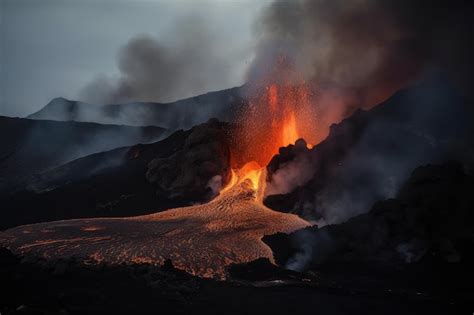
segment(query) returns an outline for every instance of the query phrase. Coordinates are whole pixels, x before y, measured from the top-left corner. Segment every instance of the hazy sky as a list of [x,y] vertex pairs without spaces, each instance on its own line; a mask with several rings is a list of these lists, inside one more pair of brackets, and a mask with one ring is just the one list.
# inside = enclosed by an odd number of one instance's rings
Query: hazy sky
[[253,32],[254,20],[268,0],[130,0],[126,1],[112,0],[78,1],[70,0],[0,0],[0,115],[15,116],[24,116],[38,110],[53,98],[60,96],[72,99],[79,98],[84,87],[101,75],[110,78],[120,75],[117,66],[117,54],[135,36],[147,35],[164,44],[181,40],[176,38],[174,30],[191,18],[197,18],[205,22],[212,35],[213,49],[226,55],[219,58],[225,60],[225,67],[229,74],[225,79],[217,77],[206,86],[213,90],[217,90],[241,84],[243,80],[243,75],[253,56]]

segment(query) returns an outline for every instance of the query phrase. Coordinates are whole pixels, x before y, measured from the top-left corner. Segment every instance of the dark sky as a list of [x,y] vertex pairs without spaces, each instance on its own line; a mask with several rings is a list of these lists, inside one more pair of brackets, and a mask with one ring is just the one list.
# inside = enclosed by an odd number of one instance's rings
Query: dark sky
[[[112,80],[119,75],[117,60],[118,53],[129,41],[138,36],[148,36],[163,44],[179,42],[181,35],[177,36],[175,30],[189,19],[197,19],[205,25],[212,43],[213,54],[220,54],[222,74],[209,78],[202,86],[202,92],[198,89],[180,90],[166,99],[156,101],[168,101],[206,92],[210,90],[218,90],[242,84],[246,69],[253,56],[253,43],[252,30],[255,18],[268,1],[236,0],[132,0],[125,1],[109,0],[85,1],[60,0],[0,0],[0,54],[0,115],[17,116],[25,116],[41,108],[54,97],[61,96],[72,99],[81,98],[84,87],[101,76]],[[200,30],[194,30],[199,34]]]

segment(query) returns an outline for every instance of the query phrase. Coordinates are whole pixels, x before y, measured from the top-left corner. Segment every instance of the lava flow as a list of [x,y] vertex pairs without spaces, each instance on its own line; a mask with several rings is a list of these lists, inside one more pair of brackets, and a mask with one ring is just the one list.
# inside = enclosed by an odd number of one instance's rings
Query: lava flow
[[276,212],[265,207],[259,199],[264,183],[264,170],[256,168],[256,163],[246,166],[247,172],[234,172],[232,182],[217,198],[206,204],[173,209],[155,214],[128,218],[105,218],[68,220],[22,226],[8,230],[0,234],[0,245],[8,248],[17,254],[38,256],[48,259],[75,257],[94,263],[102,262],[107,264],[132,263],[147,263],[157,265],[163,264],[166,259],[171,259],[175,267],[196,275],[204,277],[225,278],[225,267],[233,263],[245,263],[265,256],[273,261],[272,250],[260,240],[265,235],[280,232],[286,233],[309,226],[309,223],[295,215]]

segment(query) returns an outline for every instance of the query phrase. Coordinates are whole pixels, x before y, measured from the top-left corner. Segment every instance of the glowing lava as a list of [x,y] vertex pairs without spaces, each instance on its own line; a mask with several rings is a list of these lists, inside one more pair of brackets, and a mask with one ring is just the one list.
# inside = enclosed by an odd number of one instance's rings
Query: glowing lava
[[237,132],[235,149],[234,166],[240,166],[249,161],[255,161],[261,165],[267,165],[273,156],[278,153],[279,148],[292,144],[300,138],[304,138],[306,142],[314,145],[320,142],[319,133],[316,122],[317,117],[314,94],[310,85],[296,72],[291,64],[282,59],[276,66],[273,72],[261,82],[248,83],[251,96],[249,106],[242,112],[239,123],[242,127]]
[[285,120],[283,125],[282,138],[283,138],[282,142],[284,143],[291,144],[295,142],[299,137],[298,131],[297,131],[295,114],[292,112],[288,114]]
[[203,277],[225,278],[227,265],[234,263],[245,263],[265,256],[273,261],[272,250],[260,240],[265,235],[281,232],[288,233],[309,226],[309,223],[295,215],[272,211],[262,204],[259,196],[265,176],[264,169],[260,169],[256,163],[249,163],[244,170],[234,172],[232,182],[217,198],[206,204],[173,209],[149,215],[127,218],[105,218],[58,221],[17,227],[0,233],[0,245],[22,255],[33,255],[51,259],[76,257],[92,263],[125,264],[144,263],[160,265],[167,259],[171,259],[175,266],[188,272]]

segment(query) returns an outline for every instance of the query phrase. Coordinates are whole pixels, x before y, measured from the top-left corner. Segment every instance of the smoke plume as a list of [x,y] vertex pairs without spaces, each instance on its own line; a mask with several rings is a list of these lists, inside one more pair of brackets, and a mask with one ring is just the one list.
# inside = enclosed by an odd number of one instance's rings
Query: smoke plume
[[[274,71],[274,66],[282,55],[290,59],[300,73],[313,83],[322,94],[328,88],[338,89],[338,94],[345,99],[344,106],[369,107],[377,104],[411,81],[428,65],[441,65],[455,74],[455,79],[462,79],[472,68],[469,58],[474,50],[472,46],[472,5],[465,1],[432,1],[428,4],[421,2],[402,0],[300,0],[298,1],[275,1],[266,9],[258,24],[258,41],[256,58],[248,74],[249,80],[260,80],[267,77],[268,73]],[[462,66],[462,61],[467,62],[469,70]]]
[[[292,157],[281,163],[276,163],[275,160],[271,161],[269,167],[277,169],[271,173],[270,180],[266,185],[265,195],[289,194],[296,188],[304,185],[314,176],[315,168],[315,159],[311,151],[306,148],[306,142],[299,140],[296,143],[295,148],[291,152]],[[279,158],[286,159],[283,152],[286,150],[280,150]]]
[[158,40],[148,35],[139,35],[132,39],[119,51],[117,59],[119,74],[118,78],[108,77],[103,75],[98,77],[83,89],[81,97],[84,101],[101,104],[120,103],[138,101],[168,102],[204,93],[220,87],[225,88],[232,85],[235,78],[235,73],[242,71],[235,68],[236,63],[231,61],[243,59],[241,55],[245,54],[246,47],[236,47],[230,42],[226,45],[222,42],[222,38],[205,23],[204,19],[198,16],[191,16],[177,22],[175,26],[171,31],[172,37]]

